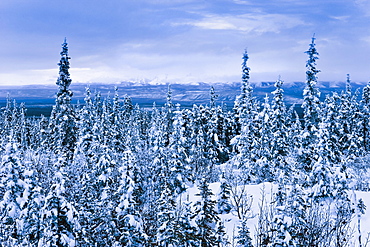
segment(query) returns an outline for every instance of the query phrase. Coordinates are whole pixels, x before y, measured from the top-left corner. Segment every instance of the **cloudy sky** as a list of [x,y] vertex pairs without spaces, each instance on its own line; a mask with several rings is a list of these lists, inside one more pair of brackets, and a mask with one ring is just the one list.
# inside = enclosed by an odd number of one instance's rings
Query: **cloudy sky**
[[0,0],[0,85],[13,84],[33,84],[55,83],[58,73],[59,54],[64,37],[67,37],[71,59],[71,78],[76,82],[105,82],[109,83],[127,80],[141,80],[145,79],[172,82],[227,82],[240,81],[240,69],[242,53],[246,47],[250,57],[251,81],[275,81],[280,74],[285,82],[305,81],[305,71],[306,51],[314,32],[320,57],[318,68],[322,71],[319,75],[319,81],[344,81],[347,73],[351,74],[352,80],[366,82],[370,79],[370,0],[113,0]]

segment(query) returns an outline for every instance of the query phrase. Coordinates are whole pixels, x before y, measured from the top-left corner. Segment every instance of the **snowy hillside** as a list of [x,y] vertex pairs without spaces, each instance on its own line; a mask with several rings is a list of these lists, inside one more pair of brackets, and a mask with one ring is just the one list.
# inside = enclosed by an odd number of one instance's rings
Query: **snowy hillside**
[[[267,212],[261,213],[261,208],[265,208],[265,210],[271,210],[269,213],[274,210],[277,210],[276,205],[273,203],[279,187],[275,184],[269,183],[263,183],[256,185],[246,185],[245,188],[239,188],[239,192],[244,190],[245,195],[248,199],[246,207],[247,209],[247,225],[250,231],[250,235],[254,246],[261,246],[257,243],[260,233],[258,229],[266,223],[260,220],[264,220],[260,215]],[[360,246],[358,239],[361,234],[362,238],[363,247],[369,244],[370,228],[370,214],[368,210],[365,210],[364,214],[356,214],[348,225],[348,235],[352,238],[346,243],[341,243],[347,246]],[[220,214],[221,221],[223,222],[228,240],[231,246],[235,246],[237,241],[232,237],[236,235],[241,223],[236,211],[234,209],[229,213]],[[349,191],[352,207],[360,199],[362,199],[365,205],[370,205],[370,192],[354,191]],[[195,186],[187,190],[182,196],[182,200],[199,201],[199,191]],[[220,182],[210,184],[210,187],[214,196],[213,199],[217,200],[222,190],[220,187]],[[287,241],[292,238],[288,234],[284,236],[284,240]],[[233,208],[237,207],[235,203],[231,203]],[[269,233],[272,235],[275,233],[271,232]],[[360,228],[358,224],[360,221]]]

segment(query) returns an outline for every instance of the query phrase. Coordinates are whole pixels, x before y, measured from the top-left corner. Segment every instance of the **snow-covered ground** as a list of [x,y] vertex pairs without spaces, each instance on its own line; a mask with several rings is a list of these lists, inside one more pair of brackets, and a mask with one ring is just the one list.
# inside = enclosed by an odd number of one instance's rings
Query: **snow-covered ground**
[[[277,190],[278,189],[276,184],[266,182],[256,185],[245,185],[245,191],[250,203],[250,209],[247,214],[248,220],[248,226],[254,243],[256,240],[256,233],[261,205],[268,206]],[[361,215],[360,219],[362,239],[362,245],[370,234],[370,192],[352,191],[348,191],[349,195],[353,203],[361,199],[362,199],[365,205],[368,209]],[[237,235],[238,227],[240,225],[240,221],[235,211],[233,211],[228,214],[224,214],[220,215],[221,219],[224,223],[230,243],[232,243],[232,238]],[[356,213],[352,219],[351,226],[353,233],[352,246],[359,246],[358,241],[358,218]],[[192,202],[198,201],[200,197],[198,196],[199,192],[198,188],[195,186],[188,189],[187,192],[183,194],[183,197]],[[210,188],[214,195],[214,200],[216,200],[217,196],[220,192],[220,182],[210,184]]]

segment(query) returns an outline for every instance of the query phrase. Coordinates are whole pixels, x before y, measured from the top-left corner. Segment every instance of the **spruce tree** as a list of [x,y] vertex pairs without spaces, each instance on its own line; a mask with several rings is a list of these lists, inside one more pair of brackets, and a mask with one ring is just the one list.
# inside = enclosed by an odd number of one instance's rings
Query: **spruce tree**
[[231,161],[240,168],[244,169],[246,174],[249,174],[251,178],[254,177],[252,163],[254,163],[252,149],[252,145],[254,145],[254,140],[259,139],[261,134],[258,125],[258,105],[255,99],[252,95],[252,88],[249,81],[249,67],[247,66],[248,56],[246,50],[243,56],[242,71],[242,81],[241,92],[235,101],[234,108],[234,121],[233,119],[234,138],[230,141],[233,148],[234,156]]
[[[345,91],[341,93],[338,117],[336,121],[340,128],[339,145],[342,152],[346,154],[346,156],[358,156],[362,155],[363,144],[362,140],[363,136],[362,137],[363,132],[362,128],[364,127],[362,123],[363,119],[362,114],[360,111],[358,103],[356,99],[356,95],[352,94],[350,77],[347,73],[347,78]],[[354,118],[357,121],[353,121]]]
[[340,106],[340,97],[337,93],[333,93],[331,96],[327,96],[322,109],[322,120],[323,124],[320,125],[321,133],[326,133],[325,136],[327,138],[325,142],[329,153],[329,155],[324,156],[327,158],[333,163],[335,164],[340,162],[342,158],[342,153],[340,144],[341,134],[341,125],[338,120],[341,118],[339,110]]
[[51,114],[49,127],[51,134],[50,138],[49,147],[57,153],[64,154],[67,160],[71,160],[73,155],[74,149],[77,136],[76,119],[75,112],[71,104],[71,98],[73,94],[69,87],[72,81],[70,77],[69,71],[70,67],[68,51],[68,45],[66,39],[62,45],[61,58],[59,64],[59,76],[56,83],[59,87],[55,106],[54,106]]
[[195,195],[200,196],[200,200],[195,203],[195,209],[194,213],[195,221],[197,225],[198,232],[197,233],[197,237],[199,242],[199,246],[204,247],[211,247],[216,245],[217,239],[216,235],[217,227],[216,229],[217,224],[220,220],[215,208],[217,202],[212,199],[213,194],[209,187],[207,179],[203,178],[200,183],[199,188],[200,193]]
[[116,220],[120,235],[118,242],[123,246],[143,246],[145,241],[143,230],[143,221],[140,210],[142,206],[141,203],[141,195],[143,192],[140,186],[139,176],[140,178],[138,161],[135,154],[130,150],[126,150],[123,154],[121,165],[119,169],[120,174],[119,187],[116,193],[118,200],[117,199],[118,204],[115,210],[117,213]]
[[79,226],[77,213],[75,208],[67,197],[65,184],[67,179],[65,171],[65,162],[62,159],[55,164],[56,170],[53,178],[53,182],[45,198],[45,203],[41,211],[42,227],[43,230],[39,245],[43,246],[58,247],[70,247],[76,245],[76,232],[78,232]]
[[42,192],[42,188],[38,185],[37,171],[32,167],[27,167],[23,173],[25,189],[23,193],[23,202],[21,206],[21,211],[20,215],[19,220],[23,224],[20,224],[20,230],[22,237],[22,244],[26,246],[28,245],[35,246],[37,245],[42,235],[42,228],[41,213],[45,198]]
[[23,201],[23,194],[25,190],[23,174],[23,167],[17,152],[18,147],[18,143],[14,141],[12,134],[7,138],[8,142],[5,146],[5,152],[2,158],[0,169],[0,227],[3,231],[0,241],[9,246],[17,245],[21,242],[22,238],[19,222],[21,211],[23,205],[19,203]]
[[319,54],[317,51],[315,41],[315,37],[313,37],[309,49],[305,52],[309,57],[306,63],[306,86],[303,92],[304,101],[302,106],[304,113],[304,118],[305,128],[312,136],[312,134],[320,121],[320,106],[321,104],[319,99],[320,95],[319,89],[316,87],[317,81],[317,74],[321,71],[316,68],[316,62],[319,58]]
[[284,102],[284,90],[282,89],[283,81],[279,78],[275,83],[275,89],[272,93],[274,97],[272,102],[271,109],[272,113],[270,123],[271,121],[271,133],[273,137],[271,141],[273,142],[271,151],[273,159],[278,159],[287,155],[289,151],[288,134],[288,129],[290,122],[290,116],[288,116],[289,113]]
[[247,220],[245,219],[244,221],[243,219],[240,226],[238,226],[239,231],[238,229],[237,241],[238,247],[253,247],[252,240],[250,236],[250,232],[248,227],[247,224]]
[[219,214],[226,214],[230,212],[232,208],[230,201],[231,188],[226,179],[222,179],[221,181],[220,190],[218,197],[217,206],[217,210]]
[[210,106],[213,110],[216,106],[216,101],[218,97],[218,96],[215,92],[215,90],[213,86],[211,86],[210,93]]
[[256,103],[254,98],[252,95],[253,89],[249,82],[250,76],[250,68],[246,65],[249,58],[246,49],[243,55],[242,70],[242,82],[240,95],[236,99],[234,105],[235,118],[234,121],[234,131],[237,136],[242,130],[242,128],[245,128],[256,110]]
[[306,63],[306,84],[305,88],[303,92],[303,105],[302,103],[303,113],[304,127],[302,135],[303,136],[302,143],[302,147],[304,151],[301,157],[302,168],[307,171],[311,171],[313,158],[312,155],[312,151],[317,139],[317,135],[318,125],[320,122],[321,107],[321,103],[319,99],[320,95],[319,89],[316,87],[317,82],[317,74],[321,71],[316,68],[316,63],[319,54],[316,49],[315,38],[313,37],[310,45],[308,51],[305,52],[309,57]]
[[363,88],[361,104],[362,106],[363,119],[362,124],[363,122],[363,129],[362,127],[363,133],[362,132],[363,137],[363,146],[366,152],[370,150],[370,120],[369,122],[370,114],[370,82],[368,82],[366,86]]

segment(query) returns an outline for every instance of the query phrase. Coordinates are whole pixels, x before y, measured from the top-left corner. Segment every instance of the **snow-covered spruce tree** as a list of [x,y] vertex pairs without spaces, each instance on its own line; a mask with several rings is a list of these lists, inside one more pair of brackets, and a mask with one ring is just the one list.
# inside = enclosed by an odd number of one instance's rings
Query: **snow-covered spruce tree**
[[213,110],[216,106],[216,101],[218,97],[218,95],[217,95],[213,86],[211,86],[210,93],[210,106]]
[[217,224],[220,220],[217,214],[215,206],[216,206],[216,201],[212,200],[213,194],[209,187],[209,182],[208,184],[207,178],[203,178],[200,182],[199,189],[200,193],[195,195],[200,196],[200,200],[195,203],[194,216],[195,221],[197,226],[197,238],[199,242],[199,246],[204,247],[210,247],[215,246],[217,239],[216,235],[217,227],[216,229]]
[[14,141],[12,133],[7,139],[9,140],[5,145],[5,151],[1,161],[0,170],[0,227],[1,231],[0,238],[0,243],[4,243],[8,246],[19,245],[22,241],[22,237],[20,230],[21,226],[19,221],[21,210],[24,190],[23,167],[17,153],[17,149],[19,144]]
[[288,222],[290,218],[286,218],[287,204],[286,206],[287,200],[287,191],[286,184],[284,184],[279,181],[278,185],[278,189],[277,193],[275,193],[273,202],[271,202],[272,212],[272,216],[273,216],[271,224],[272,239],[271,242],[273,243],[272,246],[281,247],[287,247],[289,241],[290,235],[288,231],[287,232],[287,228]]
[[354,157],[363,155],[363,131],[362,129],[364,126],[362,122],[367,120],[363,118],[357,98],[357,93],[353,94],[351,90],[351,83],[349,73],[347,76],[346,87],[345,91],[343,91],[340,98],[340,102],[338,118],[336,122],[340,127],[340,133],[339,146],[342,152],[349,158],[353,159]]
[[130,114],[130,119],[128,123],[122,131],[124,131],[124,146],[128,147],[136,153],[140,153],[149,147],[147,146],[150,142],[149,141],[149,137],[150,115],[151,115],[148,111],[144,111],[140,109],[138,105],[135,105],[131,115]]
[[312,186],[313,192],[315,198],[322,198],[333,197],[334,189],[334,172],[335,170],[334,165],[331,161],[331,156],[330,141],[330,137],[326,127],[326,123],[320,123],[318,133],[318,142],[313,150],[314,154],[313,159],[312,170],[310,175],[311,177],[310,182],[310,186]]
[[252,167],[251,172],[256,178],[257,183],[264,181],[273,181],[276,168],[272,163],[272,145],[274,137],[271,132],[272,127],[271,124],[271,117],[272,113],[271,108],[269,101],[268,95],[266,95],[262,110],[261,110],[256,119],[254,126],[259,130],[259,134],[252,137],[252,141],[250,153],[250,157],[252,162]]
[[42,235],[41,214],[44,201],[44,196],[41,188],[38,184],[37,174],[35,169],[33,168],[33,164],[29,164],[31,165],[25,169],[23,173],[24,179],[24,185],[25,189],[23,193],[23,199],[21,204],[21,208],[20,217],[19,221],[22,222],[19,229],[22,236],[22,244],[25,246],[37,246],[38,243]]
[[41,123],[44,124],[45,118],[42,114],[40,118],[25,118],[26,120],[27,135],[27,139],[29,143],[29,147],[27,149],[31,152],[33,152],[29,150],[32,150],[41,149],[42,143],[43,134],[41,132]]
[[[199,109],[202,111],[200,112],[201,124],[203,126],[205,142],[205,146],[206,156],[209,161],[209,168],[212,173],[215,169],[216,165],[220,164],[219,158],[223,151],[223,145],[218,137],[217,121],[217,113],[211,108],[206,106],[206,107]],[[218,179],[217,174],[213,174],[216,178],[212,178],[211,182]]]
[[117,155],[112,151],[110,147],[105,147],[104,153],[99,157],[99,161],[94,168],[94,173],[92,177],[94,180],[94,187],[97,198],[95,200],[92,218],[95,220],[92,227],[93,231],[93,235],[98,246],[103,245],[107,245],[112,246],[116,242],[119,235],[119,232],[116,221],[116,203],[118,199],[118,195],[115,193],[118,189],[120,176],[118,164]]
[[210,107],[205,107],[205,118],[208,114],[208,121],[205,127],[207,132],[206,136],[207,140],[209,153],[213,155],[213,162],[216,164],[225,163],[229,158],[229,147],[230,139],[232,135],[230,121],[227,117],[229,117],[226,110],[221,106],[216,106],[216,100],[218,96],[215,92],[213,87],[211,87],[210,96]]
[[303,136],[302,143],[303,152],[301,156],[301,162],[303,167],[307,172],[311,170],[312,162],[312,150],[317,139],[318,124],[320,123],[321,103],[319,99],[320,95],[319,90],[316,85],[317,81],[317,74],[321,71],[316,68],[316,63],[319,54],[316,49],[315,38],[313,37],[310,45],[308,51],[304,52],[308,55],[308,59],[306,65],[306,85],[303,92],[303,105],[302,103],[303,113],[304,127],[302,135]]
[[254,98],[252,95],[253,89],[249,82],[250,76],[249,72],[250,68],[246,65],[249,58],[246,49],[243,55],[242,70],[242,82],[240,95],[236,99],[234,104],[234,108],[233,108],[235,116],[234,123],[234,135],[237,135],[241,133],[243,128],[246,128],[251,120],[256,111],[256,103]]
[[171,185],[167,184],[163,184],[160,197],[158,201],[158,219],[160,223],[157,234],[157,244],[160,246],[194,246],[194,241],[196,238],[196,232],[194,227],[190,223],[189,216],[186,211],[186,205],[181,204],[181,200],[177,200],[178,195],[171,190]]
[[232,159],[230,162],[245,170],[245,173],[250,175],[250,180],[255,181],[257,176],[253,171],[253,163],[257,160],[253,160],[252,146],[254,141],[260,139],[260,134],[258,122],[258,106],[256,101],[252,95],[252,88],[249,81],[249,68],[247,64],[248,56],[246,51],[243,56],[242,71],[243,69],[242,78],[241,94],[240,94],[235,101],[234,108],[234,127],[235,137],[231,140],[231,144],[233,147]]
[[197,230],[193,223],[191,219],[193,213],[191,209],[191,202],[181,200],[184,199],[180,196],[177,201],[175,210],[171,210],[171,214],[172,216],[170,221],[167,221],[166,228],[163,227],[166,225],[163,225],[159,228],[160,236],[170,243],[167,245],[159,245],[161,246],[165,246],[188,247],[199,247],[199,242],[197,236]]
[[331,97],[327,97],[322,112],[322,122],[318,124],[317,137],[317,141],[312,151],[312,169],[310,172],[309,186],[312,187],[313,193],[313,197],[318,200],[324,198],[330,198],[334,197],[336,193],[335,188],[336,188],[334,175],[344,171],[344,167],[340,167],[341,155],[338,149],[338,138],[335,136],[341,131],[337,131],[338,122],[337,120],[341,118],[336,110],[335,94]]
[[49,123],[50,138],[49,143],[49,147],[57,153],[65,155],[67,159],[71,160],[74,152],[77,132],[76,123],[76,115],[74,110],[71,104],[71,98],[73,94],[69,87],[72,81],[70,77],[69,71],[70,67],[68,51],[68,45],[66,39],[62,45],[61,58],[59,64],[59,76],[56,83],[59,87],[57,95],[56,103],[52,111]]
[[[15,101],[13,105],[13,101],[10,97],[10,95],[8,94],[6,99],[6,103],[4,108],[1,114],[1,131],[0,129],[1,136],[7,137],[8,136],[9,136],[13,127],[13,126],[14,118],[13,120],[14,114],[14,109]],[[3,141],[7,139],[5,138],[4,138]]]
[[31,146],[31,138],[35,138],[30,136],[30,128],[29,121],[26,117],[26,112],[27,110],[24,103],[20,103],[19,107],[14,99],[14,104],[12,114],[12,130],[15,141],[19,143],[19,149],[25,151]]
[[225,227],[224,222],[220,220],[217,224],[216,237],[216,246],[223,247],[229,246],[230,242],[229,242]]
[[225,104],[217,107],[212,111],[212,123],[215,127],[217,132],[215,133],[214,140],[215,144],[217,148],[218,156],[218,160],[221,164],[229,160],[230,156],[231,148],[230,142],[232,137],[232,112],[228,111]]
[[340,97],[337,93],[333,93],[331,96],[327,96],[324,102],[322,110],[322,119],[323,125],[321,125],[321,128],[325,128],[326,135],[328,139],[326,140],[326,144],[330,153],[328,157],[333,164],[341,163],[342,155],[340,144],[341,127],[338,121],[339,117]]
[[111,134],[111,129],[112,125],[111,118],[111,110],[110,93],[108,93],[108,97],[103,99],[99,125],[100,137],[100,143],[113,149],[113,146],[111,146],[112,137]]
[[163,137],[164,145],[167,147],[170,143],[170,134],[173,130],[173,126],[172,128],[173,122],[173,115],[174,105],[172,101],[172,91],[169,83],[168,88],[167,96],[166,101],[166,102],[164,106],[164,109],[162,110],[164,130]]
[[78,136],[76,144],[76,150],[77,154],[82,154],[88,157],[94,156],[95,150],[93,150],[93,145],[94,141],[97,141],[95,136],[93,132],[94,120],[94,114],[93,103],[91,97],[90,87],[86,87],[85,99],[84,106],[79,110],[78,115],[79,113],[78,130],[79,128]]
[[[2,126],[1,132],[2,136],[6,137],[10,135],[12,127],[13,120],[13,105],[14,107],[13,101],[14,101],[10,96],[8,92],[6,99],[5,107],[3,108],[1,113],[2,121]],[[5,137],[2,144],[5,144],[7,140]]]
[[319,54],[316,49],[315,38],[313,37],[310,45],[308,51],[305,52],[309,57],[306,64],[306,86],[303,92],[304,100],[302,107],[304,111],[304,117],[305,129],[310,132],[315,130],[313,130],[314,127],[315,129],[320,121],[320,106],[321,104],[319,99],[320,95],[319,89],[316,87],[317,79],[317,74],[321,71],[316,68],[316,62],[319,58],[318,56]]
[[363,119],[362,124],[363,122],[363,129],[362,127],[363,133],[362,132],[363,137],[363,146],[366,152],[370,150],[370,120],[369,122],[370,114],[370,82],[368,82],[366,86],[363,88],[361,104],[362,107],[361,107],[363,115]]
[[217,210],[219,214],[226,214],[230,212],[232,208],[231,204],[230,203],[231,190],[230,185],[229,185],[227,180],[223,178],[221,180],[220,191],[218,195],[217,206]]
[[125,149],[122,142],[123,136],[124,136],[121,130],[122,128],[122,122],[121,105],[120,98],[117,87],[115,87],[115,91],[112,103],[112,107],[110,116],[111,122],[110,135],[112,140],[111,141],[113,147],[116,152],[123,152]]
[[131,98],[127,94],[124,96],[123,107],[122,111],[124,112],[124,116],[130,116],[133,110],[134,110],[134,106],[133,106]]
[[150,142],[149,144],[153,149],[153,151],[157,151],[158,149],[167,147],[169,143],[168,137],[166,131],[167,131],[168,123],[168,117],[170,113],[168,110],[170,110],[170,108],[165,107],[159,110],[155,103],[154,105],[153,103],[153,108],[151,114],[151,118],[150,127],[148,131],[149,133],[148,137]]
[[174,189],[171,184],[167,183],[172,180],[171,176],[171,172],[168,166],[168,155],[167,148],[159,148],[154,157],[152,157],[151,163],[141,170],[143,179],[142,180],[143,187],[145,190],[142,196],[143,203],[142,205],[143,229],[147,237],[146,241],[146,245],[151,246],[155,246],[156,240],[157,235],[159,227],[159,217],[160,207],[159,202],[164,188],[166,188],[173,194]]
[[269,120],[271,128],[270,130],[271,138],[270,137],[271,145],[271,157],[273,166],[280,171],[280,174],[290,174],[292,169],[287,161],[287,157],[291,149],[291,144],[293,144],[289,142],[289,128],[292,124],[292,115],[290,111],[288,111],[284,102],[284,96],[283,94],[284,90],[282,89],[283,81],[279,78],[275,83],[275,89],[272,93],[274,96],[272,101],[271,110],[271,115]]
[[47,195],[45,198],[45,203],[41,211],[42,226],[43,232],[39,242],[39,246],[62,247],[71,247],[76,245],[76,233],[79,228],[78,218],[77,213],[73,205],[66,196],[66,183],[67,177],[65,173],[66,166],[64,159],[60,158],[55,165],[56,169],[51,186],[48,190]]
[[183,121],[181,117],[183,112],[178,108],[174,113],[173,131],[170,136],[170,144],[168,148],[169,155],[168,160],[168,164],[170,172],[171,180],[169,181],[172,185],[173,189],[178,193],[180,193],[184,191],[186,187],[186,182],[191,181],[191,173],[189,164],[188,166],[186,161],[187,157],[185,139],[183,136]]
[[208,175],[215,170],[211,168],[215,165],[215,159],[217,159],[217,155],[212,149],[208,149],[208,141],[207,134],[204,130],[204,126],[201,122],[202,117],[201,116],[202,113],[200,109],[193,108],[195,112],[198,116],[195,116],[194,122],[192,126],[192,130],[191,139],[192,145],[189,151],[189,162],[192,166],[193,171],[196,178],[200,179],[204,176]]
[[162,186],[161,190],[161,194],[158,203],[158,212],[159,210],[158,216],[159,226],[157,234],[157,241],[160,246],[166,246],[177,245],[176,241],[177,239],[175,232],[174,226],[176,205],[176,197],[170,185],[165,182]]
[[241,221],[241,225],[239,226],[238,227],[238,234],[236,238],[237,238],[237,247],[253,247],[252,240],[251,236],[250,238],[250,233],[249,229],[247,225],[247,219]]
[[35,136],[31,137],[29,133],[31,126],[29,125],[29,121],[26,117],[26,112],[27,110],[22,102],[19,106],[14,98],[12,100],[8,94],[6,101],[6,104],[0,116],[0,125],[1,129],[0,131],[0,135],[5,137],[0,141],[4,146],[8,136],[12,135],[15,142],[19,143],[19,149],[26,150],[31,144],[30,142],[31,138],[35,138]]
[[118,241],[121,246],[144,246],[145,240],[143,229],[143,222],[140,211],[141,195],[143,192],[138,181],[139,174],[138,163],[136,155],[130,150],[126,150],[123,155],[119,170],[121,177],[119,181],[119,187],[116,193],[118,198],[118,204],[115,210],[117,212],[116,217],[117,227],[119,230],[119,234]]

